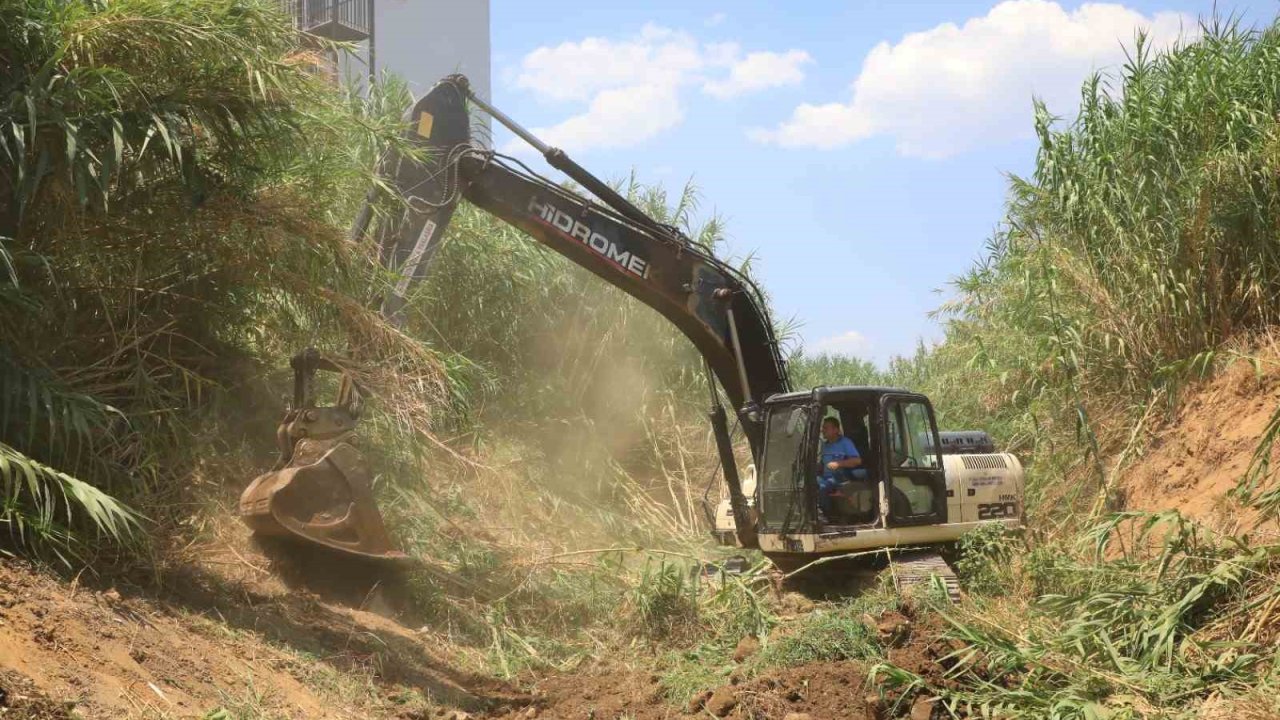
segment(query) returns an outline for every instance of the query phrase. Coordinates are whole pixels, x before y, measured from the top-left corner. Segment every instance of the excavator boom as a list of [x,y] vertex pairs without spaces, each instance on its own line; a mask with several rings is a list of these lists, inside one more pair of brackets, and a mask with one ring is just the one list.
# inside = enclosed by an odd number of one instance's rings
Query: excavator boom
[[[683,331],[703,354],[736,410],[760,405],[767,396],[790,389],[784,363],[760,292],[746,276],[670,226],[661,224],[569,158],[562,150],[547,147],[510,119],[471,94],[465,77],[454,75],[445,79],[415,105],[410,116],[408,139],[421,150],[426,160],[415,162],[392,155],[386,163],[395,168],[396,185],[408,200],[409,210],[399,223],[388,224],[378,236],[384,260],[401,278],[397,292],[426,276],[458,200],[465,198],[658,311]],[[520,161],[471,144],[466,100],[479,104],[541,152],[546,160],[602,200],[598,204],[536,175]],[[393,293],[386,305],[394,314],[403,304],[402,293]]]
[[[376,236],[382,262],[397,278],[380,303],[384,316],[400,325],[410,289],[427,275],[458,202],[463,198],[510,224],[662,314],[692,341],[728,398],[757,457],[764,445],[760,409],[767,397],[790,390],[786,370],[761,293],[747,277],[672,227],[658,222],[557,149],[548,147],[499,111],[472,95],[465,77],[455,75],[444,79],[413,106],[404,135],[411,153],[388,152],[379,169],[405,200],[403,212],[378,226]],[[301,398],[281,428],[282,461],[279,469],[256,479],[242,497],[241,514],[259,532],[288,534],[359,555],[390,556],[386,533],[368,490],[367,471],[345,450],[355,416],[341,433],[317,442],[305,419],[327,417],[328,410]],[[530,143],[551,164],[598,198],[596,203],[539,176],[519,161],[471,143],[469,100]],[[733,507],[740,544],[755,546],[754,520],[738,479],[725,410],[714,399],[710,415]],[[353,240],[367,237],[375,197],[371,194],[352,229]],[[329,506],[318,507],[316,497],[328,498]],[[338,518],[341,538],[332,534]]]

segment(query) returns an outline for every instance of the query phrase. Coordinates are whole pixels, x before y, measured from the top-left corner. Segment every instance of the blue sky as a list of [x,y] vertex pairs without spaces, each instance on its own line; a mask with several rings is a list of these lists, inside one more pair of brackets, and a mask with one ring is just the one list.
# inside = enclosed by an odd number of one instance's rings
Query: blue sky
[[[704,210],[725,216],[731,252],[758,256],[757,270],[780,315],[798,320],[805,349],[845,352],[884,362],[942,334],[926,314],[945,300],[948,281],[982,255],[985,242],[1002,217],[1007,173],[1026,174],[1033,168],[1035,143],[1030,134],[1032,92],[1046,99],[1056,114],[1072,114],[1081,82],[1092,67],[1114,66],[1140,26],[1159,44],[1177,41],[1181,28],[1213,10],[1212,0],[1089,4],[1024,0],[1001,2],[774,2],[714,0],[615,2],[492,0],[493,95],[497,105],[600,176],[618,179],[634,169],[641,181],[662,183],[675,189],[691,176],[704,194]],[[1279,7],[1273,1],[1218,4],[1219,13],[1240,12],[1248,22],[1269,22]],[[500,132],[495,144],[512,149]]]

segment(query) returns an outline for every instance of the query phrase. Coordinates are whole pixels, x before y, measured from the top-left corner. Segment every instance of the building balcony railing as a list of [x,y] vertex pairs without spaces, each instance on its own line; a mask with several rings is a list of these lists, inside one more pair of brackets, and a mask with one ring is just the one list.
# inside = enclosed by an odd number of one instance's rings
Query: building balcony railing
[[372,24],[372,0],[285,0],[284,4],[299,30],[316,36],[344,42],[359,42],[369,38]]

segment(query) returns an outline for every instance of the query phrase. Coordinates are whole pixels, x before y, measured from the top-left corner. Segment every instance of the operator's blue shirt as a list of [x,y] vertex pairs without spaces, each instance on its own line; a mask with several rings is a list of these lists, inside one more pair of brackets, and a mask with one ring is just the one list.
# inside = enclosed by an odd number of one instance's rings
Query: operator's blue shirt
[[835,480],[835,472],[827,467],[828,462],[844,460],[850,458],[860,457],[858,450],[852,441],[847,437],[842,435],[833,442],[822,442],[821,457],[823,472],[823,478],[827,480]]

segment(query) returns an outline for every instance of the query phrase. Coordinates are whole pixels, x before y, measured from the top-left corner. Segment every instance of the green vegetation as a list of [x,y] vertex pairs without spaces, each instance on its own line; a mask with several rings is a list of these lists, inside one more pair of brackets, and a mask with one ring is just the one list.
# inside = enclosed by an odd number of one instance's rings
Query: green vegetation
[[[1030,467],[1033,533],[1018,539],[987,532],[965,539],[959,566],[970,600],[940,615],[956,648],[945,683],[896,668],[865,617],[896,607],[880,594],[785,619],[760,567],[736,578],[693,575],[692,559],[706,557],[702,494],[718,463],[703,418],[706,382],[697,352],[659,316],[484,214],[461,207],[431,277],[410,300],[406,334],[388,328],[366,302],[387,281],[370,249],[344,239],[380,148],[394,141],[408,92],[391,78],[360,99],[319,80],[309,68],[321,61],[268,0],[36,0],[0,5],[0,65],[8,68],[0,117],[0,520],[5,549],[76,567],[150,562],[228,515],[238,489],[270,464],[288,356],[307,345],[354,354],[373,397],[362,440],[399,544],[428,563],[408,580],[414,614],[465,650],[478,668],[508,678],[620,653],[656,667],[668,698],[677,705],[739,672],[748,676],[807,662],[859,660],[883,683],[937,696],[956,713],[1007,718],[1125,718],[1182,716],[1265,717],[1277,711],[1277,546],[1216,536],[1174,515],[1113,514],[1112,484],[1145,438],[1145,419],[1175,406],[1179,384],[1230,359],[1226,347],[1275,326],[1279,287],[1280,29],[1210,25],[1199,40],[1161,55],[1140,45],[1122,70],[1086,83],[1080,117],[1066,124],[1035,108],[1040,148],[1033,176],[1011,179],[1007,219],[983,262],[956,280],[956,297],[940,310],[946,341],[881,369],[858,358],[797,353],[791,360],[796,384],[893,384],[929,393],[945,427],[985,427]],[[715,249],[724,230],[716,218],[701,223],[695,187],[674,194],[632,181],[620,186],[649,212]],[[1274,519],[1280,500],[1270,462],[1279,414],[1238,493]],[[227,697],[222,717],[254,716],[262,697]],[[744,636],[761,639],[760,652],[741,664],[732,657]]]
[[1274,27],[1254,33],[1230,24],[1215,24],[1196,42],[1158,56],[1140,42],[1129,63],[1116,74],[1095,77],[1085,85],[1079,118],[1062,128],[1044,106],[1037,106],[1035,123],[1041,146],[1032,178],[1012,178],[1005,228],[990,241],[988,258],[956,281],[958,296],[940,311],[947,322],[946,343],[894,368],[933,394],[945,414],[963,419],[993,417],[999,435],[1021,450],[1038,450],[1043,441],[1081,437],[1079,447],[1097,474],[1103,432],[1126,435],[1148,402],[1162,399],[1227,341],[1272,325],[1278,281],[1274,252],[1277,192],[1274,182],[1279,94],[1272,80],[1280,36]]
[[305,72],[305,52],[274,4],[254,1],[198,2],[135,0],[108,3],[39,0],[0,7],[0,62],[6,67],[4,104],[0,109],[0,397],[0,468],[6,500],[0,522],[23,547],[84,554],[94,536],[77,531],[87,523],[112,539],[123,540],[139,519],[100,491],[123,498],[156,523],[181,489],[208,432],[248,408],[225,406],[226,400],[255,392],[247,383],[309,337],[377,322],[353,309],[335,312],[334,294],[363,287],[372,267],[329,223],[350,209],[369,173],[369,149],[394,136],[393,124],[379,122]]
[[870,630],[864,623],[862,617],[865,613],[861,603],[850,603],[829,609],[816,611],[800,626],[765,648],[761,653],[756,664],[758,669],[799,665],[811,662],[826,662],[844,660],[864,660],[879,655],[879,647]]
[[799,388],[809,388],[821,385],[881,385],[893,381],[891,374],[882,371],[872,362],[854,357],[827,353],[820,353],[809,357],[802,348],[789,358],[789,367],[793,384]]
[[[1223,717],[1270,717],[1277,708],[1259,692],[1275,678],[1274,626],[1265,607],[1276,598],[1276,546],[1251,547],[1233,539],[1217,537],[1172,512],[1153,515],[1119,514],[1069,542],[1041,546],[1025,556],[1018,567],[991,567],[1012,592],[998,599],[978,597],[957,608],[942,610],[947,636],[960,644],[943,685],[883,663],[876,668],[877,677],[889,685],[941,696],[952,711],[963,716],[981,711],[992,716],[1019,718],[1119,718],[1200,716],[1202,701],[1211,700]],[[1022,550],[1011,540],[989,539],[984,545],[994,558]]]
[[[795,618],[784,619],[777,614],[777,601],[753,575],[747,575],[744,582],[713,583],[702,588],[701,634],[687,638],[678,650],[662,653],[655,659],[661,685],[669,702],[682,708],[695,696],[723,685],[735,673],[741,679],[751,679],[777,669],[807,664],[851,660],[864,662],[868,667],[885,660],[887,649],[875,630],[866,623],[901,608],[901,600],[888,584],[867,591],[858,597],[824,604]],[[751,605],[761,611],[750,625],[725,621],[725,615],[705,611],[712,605],[723,607]],[[743,639],[753,639],[760,644],[758,650],[747,657],[734,657]]]
[[[1175,403],[1178,384],[1231,358],[1226,345],[1273,326],[1277,284],[1275,235],[1280,212],[1275,160],[1280,102],[1280,27],[1251,33],[1231,24],[1212,24],[1196,42],[1157,56],[1140,44],[1122,71],[1087,82],[1080,117],[1063,127],[1037,106],[1036,128],[1042,143],[1033,177],[1012,179],[1008,218],[985,261],[957,281],[958,298],[945,308],[946,342],[892,367],[900,381],[930,393],[948,424],[985,424],[1031,464],[1035,540],[1029,547],[997,536],[971,538],[961,568],[975,597],[946,616],[950,636],[964,645],[945,685],[882,666],[880,679],[939,696],[957,713],[1012,718],[1269,717],[1275,714],[1275,621],[1269,608],[1280,574],[1275,547],[1216,536],[1176,515],[1110,515],[1112,483],[1144,437],[1143,418]],[[1262,488],[1270,476],[1265,468],[1252,476]]]
[[655,641],[674,640],[687,642],[696,637],[699,631],[698,584],[695,579],[689,579],[685,570],[681,565],[662,562],[656,568],[646,567],[643,572],[641,582],[632,592],[630,596],[633,620],[644,635]]
[[960,557],[953,565],[967,592],[988,596],[996,596],[1004,593],[1009,585],[1009,570],[1015,557],[1025,552],[1027,547],[1014,541],[1001,525],[988,525],[965,535],[959,542]]

